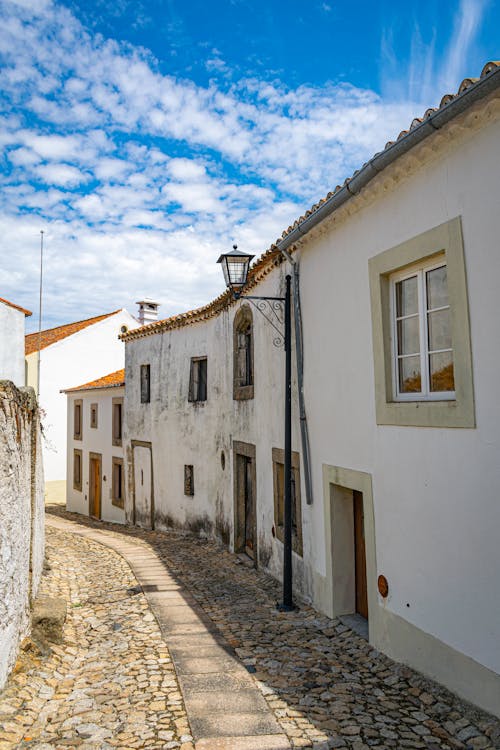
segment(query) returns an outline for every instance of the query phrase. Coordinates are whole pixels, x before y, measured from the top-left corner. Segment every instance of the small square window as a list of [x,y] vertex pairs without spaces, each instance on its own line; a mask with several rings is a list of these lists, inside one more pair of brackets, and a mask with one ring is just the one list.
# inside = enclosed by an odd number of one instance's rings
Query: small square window
[[[274,502],[274,513],[276,536],[282,543],[284,540],[284,501],[285,483],[284,460],[284,451],[280,449],[272,448],[273,470]],[[303,552],[302,537],[301,503],[300,480],[300,460],[299,453],[293,451],[292,456],[292,480],[291,484],[292,494],[292,548],[295,553],[302,556]]]
[[82,451],[79,449],[75,449],[73,452],[73,488],[78,491],[82,491]]
[[98,426],[98,405],[95,403],[90,405],[90,427],[93,428],[97,428]]
[[74,405],[74,410],[73,414],[74,416],[74,436],[73,434],[75,440],[82,440],[82,400],[75,400]]
[[112,444],[116,446],[122,446],[123,412],[123,398],[114,398],[112,401]]
[[140,366],[140,370],[141,398],[141,403],[150,403],[150,364],[144,364]]
[[191,402],[201,402],[207,400],[207,357],[198,357],[191,359],[190,373],[189,392],[188,400]]
[[114,457],[112,459],[112,504],[117,507],[124,508],[124,499],[125,495],[124,490],[124,482],[123,459]]
[[193,465],[184,465],[184,494],[188,496],[194,496],[194,470]]

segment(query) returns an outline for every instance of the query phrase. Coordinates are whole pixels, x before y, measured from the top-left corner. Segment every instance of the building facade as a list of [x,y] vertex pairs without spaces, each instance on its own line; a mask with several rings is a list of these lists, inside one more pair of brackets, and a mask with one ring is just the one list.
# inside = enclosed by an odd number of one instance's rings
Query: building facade
[[124,523],[125,483],[122,440],[123,406],[125,389],[124,370],[120,370],[88,383],[65,391],[68,401],[66,506],[68,510],[112,522]]
[[[456,97],[447,97],[339,189],[311,209],[252,267],[249,291],[251,295],[282,296],[285,274],[299,268],[304,368],[303,385],[309,435],[311,491],[306,494],[304,452],[300,437],[297,383],[293,384],[294,409],[293,436],[293,561],[295,589],[328,616],[357,615],[367,620],[370,644],[421,671],[484,709],[500,715],[500,554],[496,539],[500,521],[499,487],[500,409],[496,392],[498,333],[496,322],[497,286],[500,276],[498,186],[500,171],[500,67],[490,64],[477,82],[466,80]],[[252,301],[223,295],[206,307],[126,333],[125,445],[128,487],[126,514],[128,521],[148,527],[183,527],[212,534],[277,577],[282,577],[284,356],[275,332]],[[284,260],[279,248],[286,248],[290,259]]]
[[11,380],[18,388],[26,385],[24,350],[25,328],[25,318],[31,316],[31,312],[22,308],[0,297],[0,380]]

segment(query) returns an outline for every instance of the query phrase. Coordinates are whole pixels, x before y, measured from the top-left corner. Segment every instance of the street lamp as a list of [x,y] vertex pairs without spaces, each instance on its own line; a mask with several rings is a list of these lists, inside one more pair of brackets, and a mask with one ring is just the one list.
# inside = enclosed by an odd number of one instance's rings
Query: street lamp
[[[284,542],[283,581],[283,601],[277,606],[280,611],[291,611],[296,608],[293,603],[292,588],[292,485],[291,420],[291,275],[286,275],[285,297],[265,297],[245,295],[245,299],[258,300],[265,305],[267,303],[274,312],[277,304],[284,304],[284,334],[283,338],[285,353],[285,424],[284,469]],[[237,250],[237,246],[233,245],[233,252],[221,254],[217,262],[221,263],[227,287],[231,290],[235,299],[239,299],[246,284],[250,262],[254,256]],[[266,314],[261,305],[254,305],[275,328],[276,324]]]

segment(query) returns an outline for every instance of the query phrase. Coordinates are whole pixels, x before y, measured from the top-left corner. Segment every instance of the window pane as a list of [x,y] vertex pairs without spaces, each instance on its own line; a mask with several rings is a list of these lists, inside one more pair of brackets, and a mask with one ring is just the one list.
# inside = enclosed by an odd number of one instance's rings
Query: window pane
[[400,317],[417,313],[418,311],[418,299],[417,276],[414,276],[396,283],[396,313],[397,317]]
[[449,308],[444,310],[428,313],[428,331],[429,351],[451,348],[450,312]]
[[427,300],[427,308],[430,309],[447,306],[449,304],[448,300],[447,281],[447,271],[446,266],[443,266],[426,272]]
[[399,378],[399,389],[401,393],[406,393],[421,392],[421,383],[420,360],[420,356],[414,356],[412,357],[406,357],[398,360]]
[[432,354],[429,358],[430,382],[430,390],[434,392],[455,391],[454,379],[453,358],[452,352],[444,352],[437,354]]
[[420,352],[419,335],[419,316],[404,319],[397,322],[398,344],[398,354],[417,354]]

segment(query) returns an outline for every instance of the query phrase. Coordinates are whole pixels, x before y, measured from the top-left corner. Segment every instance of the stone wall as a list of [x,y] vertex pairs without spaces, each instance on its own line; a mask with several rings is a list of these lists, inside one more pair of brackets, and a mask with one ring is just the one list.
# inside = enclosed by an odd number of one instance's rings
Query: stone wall
[[18,389],[9,381],[0,381],[0,689],[3,685],[16,659],[19,643],[29,630],[30,606],[37,592],[42,571],[44,552],[44,493],[40,422],[35,394],[31,388]]

